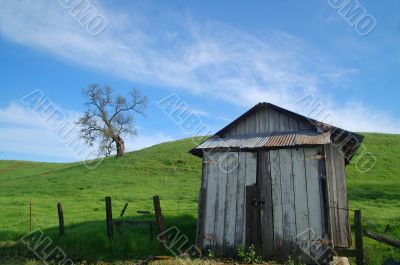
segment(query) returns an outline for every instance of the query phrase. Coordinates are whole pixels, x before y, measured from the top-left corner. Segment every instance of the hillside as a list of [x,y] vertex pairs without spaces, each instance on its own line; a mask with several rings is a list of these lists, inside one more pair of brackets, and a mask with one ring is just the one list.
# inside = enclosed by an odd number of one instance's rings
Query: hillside
[[[0,257],[28,255],[28,251],[16,240],[29,231],[29,201],[32,201],[33,228],[41,228],[71,257],[77,260],[138,258],[159,252],[156,240],[150,241],[147,229],[129,228],[115,234],[115,240],[111,243],[107,240],[105,229],[104,196],[112,196],[114,216],[118,216],[126,201],[130,203],[125,215],[130,219],[153,219],[151,215],[145,217],[135,212],[141,210],[153,211],[152,196],[158,194],[161,199],[161,204],[168,226],[176,226],[193,241],[194,239],[197,211],[198,192],[201,172],[201,160],[187,153],[200,139],[196,138],[164,143],[138,151],[129,153],[120,159],[107,158],[97,168],[90,170],[79,163],[68,164],[58,163],[39,163],[20,161],[0,161]],[[362,210],[365,225],[373,231],[384,233],[386,225],[391,225],[386,230],[386,235],[396,238],[400,238],[400,161],[400,135],[372,134],[365,134],[365,149],[377,157],[377,162],[373,169],[366,173],[361,174],[353,163],[347,167],[349,200],[351,209],[358,208]],[[381,264],[383,257],[400,259],[400,254],[393,249],[366,239],[365,246],[370,264]],[[57,220],[56,202],[62,202],[65,217],[66,237],[60,239],[57,235]]]

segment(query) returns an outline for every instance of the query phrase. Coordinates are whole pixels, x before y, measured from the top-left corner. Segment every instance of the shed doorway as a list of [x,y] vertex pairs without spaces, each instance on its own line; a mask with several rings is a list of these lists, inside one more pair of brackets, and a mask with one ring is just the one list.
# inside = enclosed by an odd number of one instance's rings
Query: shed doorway
[[297,257],[305,263],[314,258],[321,259],[326,249],[326,243],[320,240],[328,239],[326,201],[326,191],[325,164],[322,159],[320,147],[310,147],[306,148],[297,148],[273,150],[259,150],[253,155],[257,158],[256,184],[246,186],[246,246],[254,245],[257,252],[265,258],[273,257],[278,260],[286,260],[288,256]]

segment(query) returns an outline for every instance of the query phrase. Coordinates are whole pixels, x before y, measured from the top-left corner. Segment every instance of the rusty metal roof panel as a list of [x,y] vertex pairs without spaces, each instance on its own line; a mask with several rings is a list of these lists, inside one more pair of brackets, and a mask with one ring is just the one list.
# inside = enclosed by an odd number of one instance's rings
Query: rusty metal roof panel
[[330,132],[324,132],[326,133],[321,133],[317,136],[315,136],[304,134],[298,134],[296,137],[296,144],[305,144],[314,145],[330,143]]
[[195,149],[231,148],[248,149],[258,148],[265,147],[282,147],[302,145],[318,145],[323,144],[330,143],[330,132],[323,133],[313,132],[289,132],[287,133],[276,133],[267,135],[249,136],[240,136],[221,138],[211,138],[201,144],[197,147]]

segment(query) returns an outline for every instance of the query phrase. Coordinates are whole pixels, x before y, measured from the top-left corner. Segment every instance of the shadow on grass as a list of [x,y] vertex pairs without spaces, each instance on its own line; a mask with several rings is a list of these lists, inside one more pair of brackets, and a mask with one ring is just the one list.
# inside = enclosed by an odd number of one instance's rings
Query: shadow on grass
[[393,201],[397,202],[399,198],[398,191],[397,187],[393,187],[393,185],[389,185],[381,184],[373,183],[375,184],[359,184],[355,187],[349,190],[349,200],[360,202],[371,202],[371,200],[382,200]]
[[[152,255],[171,255],[169,252],[160,250],[160,245],[156,237],[159,230],[155,229],[153,238],[151,240],[149,227],[145,226],[134,227],[128,226],[123,226],[119,229],[114,227],[114,236],[112,240],[107,238],[105,221],[89,221],[65,226],[65,236],[59,236],[58,227],[54,227],[43,230],[45,237],[49,237],[52,241],[50,249],[57,247],[61,248],[70,259],[74,261],[115,261],[131,259],[134,260],[143,258]],[[0,241],[0,257],[17,257],[34,258],[35,256],[21,240],[24,235],[14,233],[6,232],[0,230],[0,234],[3,241]],[[188,243],[191,244],[195,242],[196,219],[192,216],[188,215],[165,217],[166,227],[176,226],[182,235],[186,235],[189,239]],[[136,220],[138,219],[124,218],[125,219]]]

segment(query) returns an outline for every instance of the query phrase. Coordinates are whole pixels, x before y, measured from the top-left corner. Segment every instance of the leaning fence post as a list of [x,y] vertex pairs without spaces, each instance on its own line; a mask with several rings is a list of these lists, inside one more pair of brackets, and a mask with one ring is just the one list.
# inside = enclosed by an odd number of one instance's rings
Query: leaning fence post
[[107,235],[110,240],[112,239],[113,235],[113,229],[112,212],[112,204],[110,195],[105,197],[106,213],[106,219]]
[[126,210],[128,206],[128,202],[127,201],[123,208],[120,214],[120,217],[123,217]]
[[154,209],[156,218],[156,222],[159,229],[159,234],[158,239],[159,237],[161,249],[164,249],[166,241],[166,238],[164,233],[163,233],[165,228],[164,221],[164,220],[161,209],[159,196],[158,195],[154,195],[156,196],[153,196]]
[[361,215],[361,210],[355,210],[354,214],[355,230],[355,246],[357,253],[356,260],[356,264],[359,265],[363,265],[363,261],[364,257],[363,252],[363,243],[362,234]]
[[64,219],[62,206],[60,202],[58,202],[57,205],[58,214],[59,222],[59,230],[60,236],[63,236],[65,231],[64,226]]

